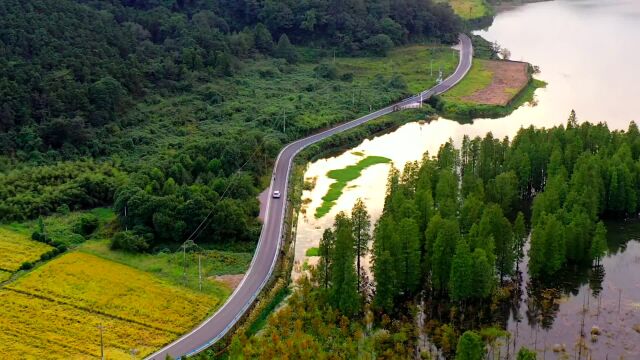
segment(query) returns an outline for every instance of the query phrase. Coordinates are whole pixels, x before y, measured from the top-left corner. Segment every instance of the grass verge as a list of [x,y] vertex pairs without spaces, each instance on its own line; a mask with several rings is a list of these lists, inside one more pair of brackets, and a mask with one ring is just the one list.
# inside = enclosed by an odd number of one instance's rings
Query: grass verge
[[327,173],[328,177],[337,181],[330,185],[329,189],[322,199],[323,201],[321,205],[316,209],[315,216],[316,218],[320,218],[328,213],[342,194],[344,189],[350,181],[357,179],[366,168],[379,164],[388,163],[392,160],[388,158],[379,156],[368,156],[357,163],[346,167],[342,169],[338,169],[332,170]]
[[279,289],[269,302],[262,310],[248,328],[246,332],[246,336],[251,336],[255,334],[263,328],[267,323],[268,318],[277,307],[291,292],[291,288],[286,286]]

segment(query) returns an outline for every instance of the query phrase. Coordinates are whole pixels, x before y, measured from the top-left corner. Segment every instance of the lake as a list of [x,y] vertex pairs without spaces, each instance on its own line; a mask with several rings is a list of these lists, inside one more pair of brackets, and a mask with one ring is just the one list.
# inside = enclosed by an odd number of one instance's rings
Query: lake
[[[400,170],[407,161],[419,160],[426,151],[434,155],[440,145],[452,138],[458,146],[464,135],[483,136],[489,131],[499,138],[506,136],[513,137],[521,126],[548,127],[565,123],[571,110],[575,109],[579,121],[606,122],[611,129],[626,129],[631,121],[640,119],[640,63],[636,58],[640,53],[640,0],[560,0],[522,5],[499,12],[491,26],[477,33],[491,41],[496,41],[512,53],[511,59],[527,61],[540,67],[541,72],[535,76],[547,82],[548,87],[535,91],[535,106],[527,105],[502,119],[477,119],[471,124],[461,124],[445,119],[438,119],[429,123],[409,123],[388,134],[366,140],[341,154],[309,163],[304,179],[315,179],[315,188],[303,192],[302,198],[306,203],[298,219],[295,257],[300,271],[304,262],[314,264],[314,258],[305,257],[306,249],[317,246],[324,228],[330,227],[338,211],[350,211],[357,198],[363,198],[375,223],[382,210],[389,164],[378,164],[364,170],[359,178],[351,183],[328,214],[318,219],[313,215],[332,181],[325,173],[356,163],[363,156],[375,155],[389,157]],[[505,327],[515,335],[516,346],[524,345],[539,350],[541,359],[561,357],[552,351],[553,346],[565,344],[566,352],[562,355],[572,358],[617,359],[622,355],[627,359],[640,359],[640,334],[632,329],[640,321],[640,250],[638,226],[634,224],[609,224],[611,253],[604,262],[602,288],[597,294],[590,288],[601,274],[586,269],[573,279],[564,279],[557,292],[551,294],[533,289],[524,289],[522,301],[515,312],[505,317]],[[552,311],[541,315],[530,310],[541,297],[550,301]],[[576,349],[575,345],[582,328],[587,334],[588,351]],[[602,333],[595,342],[591,342],[590,332],[593,325],[600,327]],[[294,270],[294,279],[300,273]]]

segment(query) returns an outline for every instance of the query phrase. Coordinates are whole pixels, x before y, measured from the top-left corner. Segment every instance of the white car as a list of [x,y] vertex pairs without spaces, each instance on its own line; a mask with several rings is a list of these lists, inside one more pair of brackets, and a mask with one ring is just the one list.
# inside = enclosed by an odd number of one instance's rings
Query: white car
[[273,192],[273,198],[280,198],[281,196],[281,195],[280,191],[277,191],[277,190]]

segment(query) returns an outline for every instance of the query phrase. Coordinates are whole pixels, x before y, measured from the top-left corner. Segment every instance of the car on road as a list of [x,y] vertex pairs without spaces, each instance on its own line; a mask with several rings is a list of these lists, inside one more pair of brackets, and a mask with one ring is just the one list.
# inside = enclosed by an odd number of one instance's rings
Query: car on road
[[272,196],[274,197],[272,198],[280,198],[281,196],[281,195],[280,191],[276,190],[277,191],[274,191]]

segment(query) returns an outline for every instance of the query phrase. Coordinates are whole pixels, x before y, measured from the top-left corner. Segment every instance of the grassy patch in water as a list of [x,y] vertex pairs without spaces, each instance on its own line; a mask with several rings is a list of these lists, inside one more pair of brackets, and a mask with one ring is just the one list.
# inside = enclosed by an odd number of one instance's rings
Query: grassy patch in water
[[327,193],[322,199],[323,203],[316,209],[315,216],[316,218],[320,218],[328,213],[342,194],[343,191],[349,182],[358,178],[364,169],[377,164],[388,163],[392,161],[388,158],[380,156],[369,156],[352,165],[350,165],[342,169],[337,169],[329,171],[326,176],[337,181],[331,184]]

